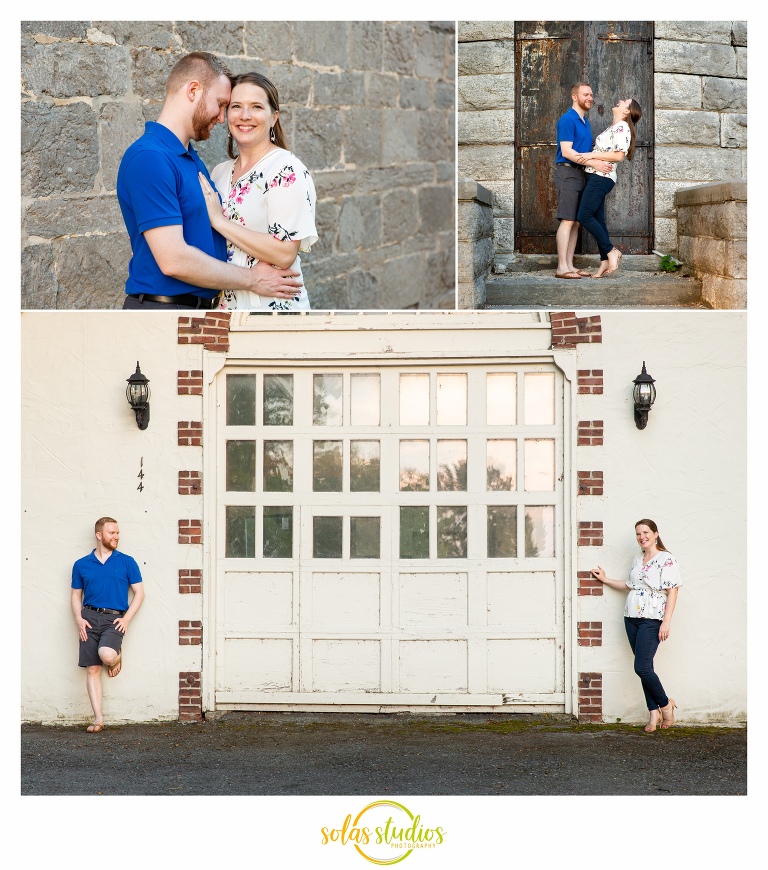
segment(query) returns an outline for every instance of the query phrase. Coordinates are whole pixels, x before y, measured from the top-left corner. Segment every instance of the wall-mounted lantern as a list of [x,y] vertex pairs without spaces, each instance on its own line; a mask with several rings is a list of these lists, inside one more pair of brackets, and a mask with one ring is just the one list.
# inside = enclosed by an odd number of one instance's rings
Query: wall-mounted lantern
[[645,361],[643,360],[642,371],[634,380],[633,398],[634,402],[634,416],[636,425],[638,429],[644,429],[647,424],[649,412],[656,399],[656,394],[655,381],[646,371]]
[[139,363],[137,360],[136,371],[127,380],[126,397],[131,407],[135,414],[138,427],[141,430],[145,430],[148,426],[150,414],[149,403],[150,394],[149,381],[140,371]]

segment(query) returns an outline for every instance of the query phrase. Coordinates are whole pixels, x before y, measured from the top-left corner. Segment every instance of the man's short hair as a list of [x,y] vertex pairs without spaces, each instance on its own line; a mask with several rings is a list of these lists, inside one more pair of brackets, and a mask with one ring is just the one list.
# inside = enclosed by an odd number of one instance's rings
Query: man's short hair
[[572,85],[571,90],[571,96],[573,97],[581,87],[592,87],[589,83],[585,81],[581,81],[583,82],[578,82]]
[[221,59],[208,52],[197,51],[188,54],[181,58],[172,68],[166,82],[166,97],[174,93],[189,81],[196,80],[200,82],[205,90],[209,88],[213,81],[222,75],[231,78],[232,73]]
[[118,523],[115,519],[111,517],[106,516],[98,519],[95,524],[95,533],[98,533],[102,531],[104,525],[108,523]]

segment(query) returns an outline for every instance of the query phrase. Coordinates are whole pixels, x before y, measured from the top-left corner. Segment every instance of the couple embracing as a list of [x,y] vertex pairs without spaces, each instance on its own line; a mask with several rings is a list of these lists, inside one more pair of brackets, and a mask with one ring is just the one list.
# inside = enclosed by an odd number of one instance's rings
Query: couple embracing
[[[132,247],[124,309],[137,310],[202,308],[294,310],[311,307],[303,284],[298,251],[307,251],[316,240],[314,184],[304,164],[289,151],[281,124],[277,89],[269,79],[253,71],[234,76],[218,57],[206,52],[194,52],[179,59],[168,75],[164,104],[157,120],[146,122],[144,135],[129,147],[122,158],[117,180],[117,195]],[[227,115],[229,160],[220,163],[210,174],[190,142],[206,140]]]
[[[557,126],[557,152],[554,178],[558,201],[557,217],[560,222],[556,237],[558,260],[556,277],[565,279],[600,278],[618,270],[622,255],[620,250],[612,245],[605,219],[605,199],[617,181],[616,166],[626,158],[632,160],[635,144],[635,127],[642,115],[641,106],[633,99],[619,99],[613,108],[611,125],[596,137],[593,149],[590,125],[586,115],[595,100],[591,88],[586,82],[578,82],[571,87],[572,106],[559,120]],[[594,274],[574,268],[573,260],[580,223],[595,239],[600,255],[600,267]]]

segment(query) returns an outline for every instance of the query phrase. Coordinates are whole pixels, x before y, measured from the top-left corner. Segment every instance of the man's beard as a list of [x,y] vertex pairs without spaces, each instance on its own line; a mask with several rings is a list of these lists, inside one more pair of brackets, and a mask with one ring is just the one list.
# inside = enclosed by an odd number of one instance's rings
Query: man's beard
[[192,139],[196,141],[203,141],[208,139],[211,133],[210,126],[215,119],[208,116],[204,105],[205,97],[202,102],[195,110],[192,120],[193,130]]

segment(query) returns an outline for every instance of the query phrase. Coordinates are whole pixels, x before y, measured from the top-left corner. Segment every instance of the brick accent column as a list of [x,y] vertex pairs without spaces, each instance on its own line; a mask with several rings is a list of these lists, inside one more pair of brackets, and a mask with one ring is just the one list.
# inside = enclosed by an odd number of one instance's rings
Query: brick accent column
[[602,622],[579,622],[577,627],[578,629],[578,646],[602,646]]
[[578,688],[578,720],[584,722],[601,722],[603,710],[602,699],[602,674],[594,672],[579,673]]
[[229,328],[231,313],[223,311],[213,311],[207,313],[202,317],[180,317],[178,321],[178,330],[177,339],[179,344],[202,344],[206,350],[216,352],[225,352],[229,350]]
[[578,481],[578,494],[585,496],[599,496],[603,495],[603,471],[577,471]]
[[577,571],[578,587],[578,596],[603,596],[603,584],[592,576],[591,571]]
[[202,569],[179,569],[178,574],[179,594],[201,593],[202,589]]
[[594,421],[578,421],[577,446],[603,446],[604,424],[602,420]]
[[178,493],[181,495],[197,495],[202,494],[202,473],[197,471],[178,471]]
[[578,370],[577,374],[578,392],[579,395],[590,394],[603,395],[603,379],[604,373],[602,369],[596,370]]
[[202,622],[198,620],[180,620],[178,624],[178,641],[179,645],[202,645]]
[[575,312],[551,312],[550,318],[552,341],[552,346],[565,348],[572,347],[582,343],[602,343],[601,318],[599,314],[585,317],[577,317]]
[[179,716],[180,721],[202,721],[202,699],[201,672],[179,672],[179,694],[178,698]]
[[603,546],[603,525],[602,521],[594,521],[592,522],[579,522],[578,527],[578,535],[577,546]]
[[178,520],[178,544],[202,544],[202,524],[200,520]]
[[177,391],[178,395],[195,395],[202,396],[202,381],[203,375],[202,370],[191,370],[187,371],[178,371],[177,376]]
[[179,421],[177,429],[177,440],[178,446],[202,446],[202,422],[190,421]]

